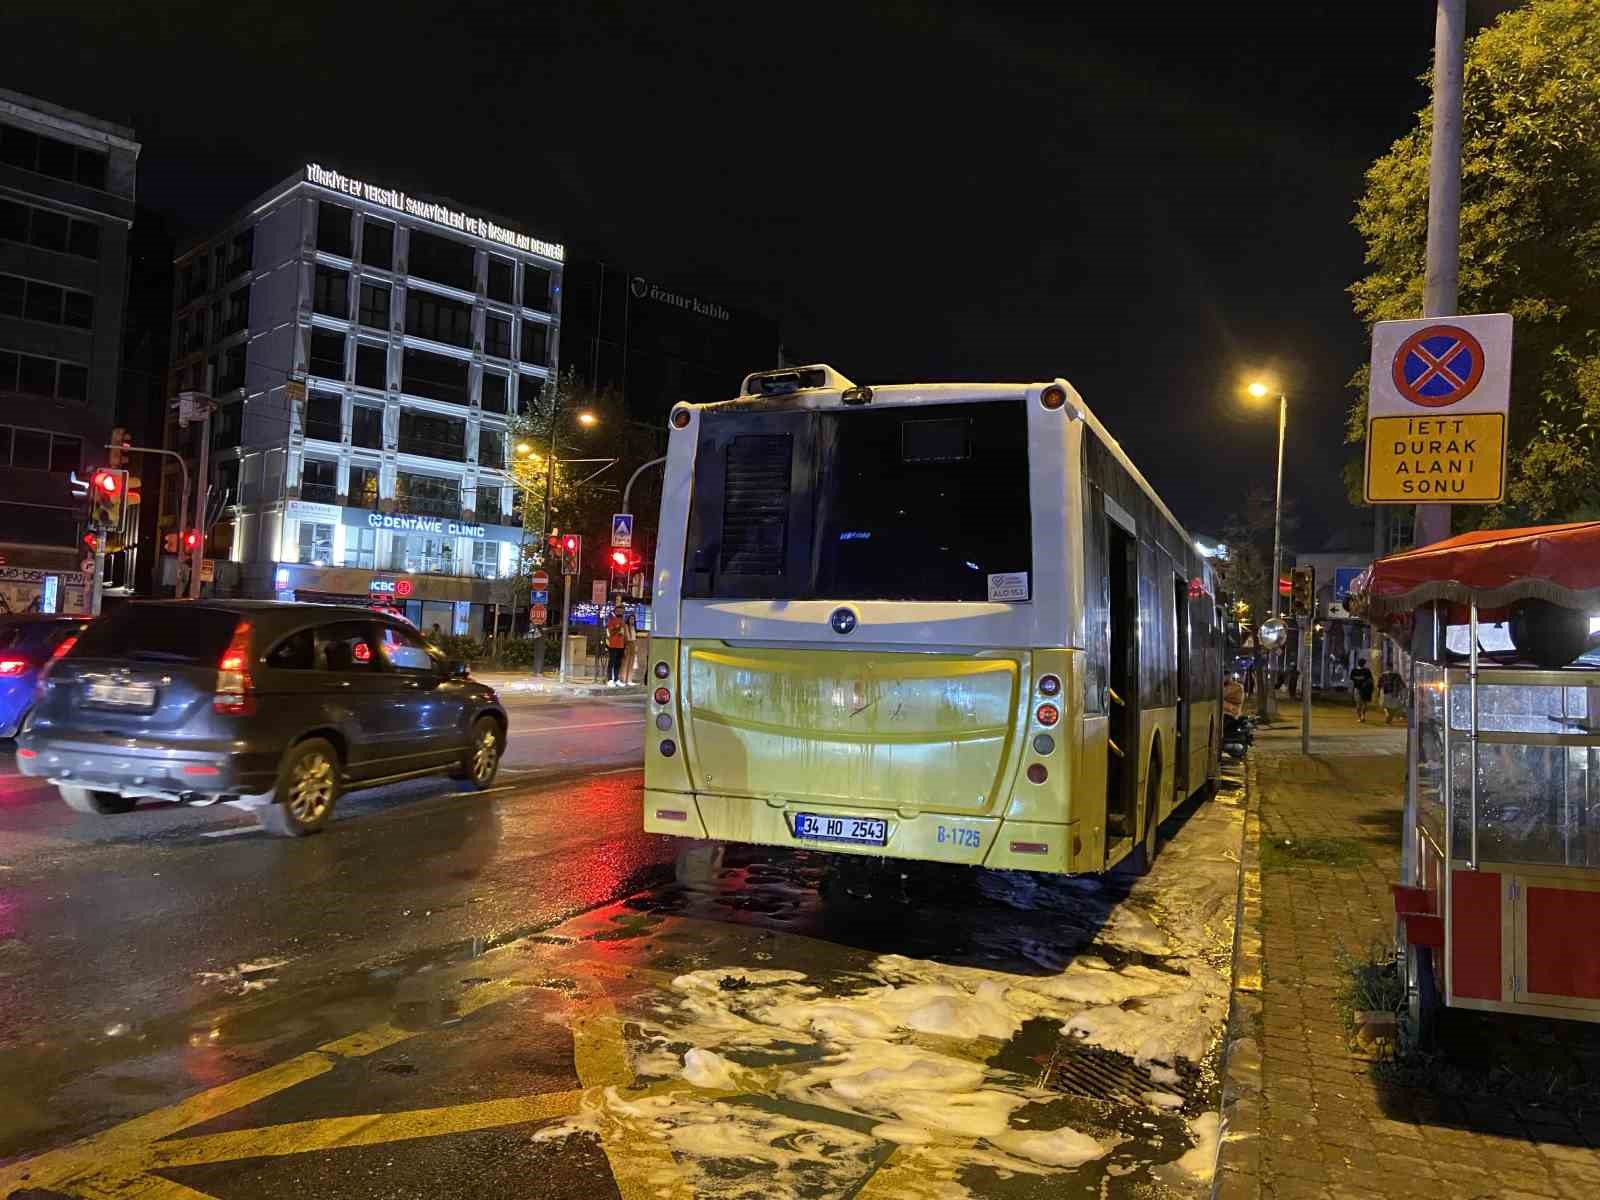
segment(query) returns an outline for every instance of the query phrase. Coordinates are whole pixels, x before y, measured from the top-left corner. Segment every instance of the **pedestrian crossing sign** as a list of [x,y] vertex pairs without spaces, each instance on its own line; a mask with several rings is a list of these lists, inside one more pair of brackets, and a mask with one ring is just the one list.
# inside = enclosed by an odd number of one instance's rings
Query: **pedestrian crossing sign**
[[613,548],[631,548],[632,543],[633,515],[629,513],[613,514],[611,529],[611,544]]

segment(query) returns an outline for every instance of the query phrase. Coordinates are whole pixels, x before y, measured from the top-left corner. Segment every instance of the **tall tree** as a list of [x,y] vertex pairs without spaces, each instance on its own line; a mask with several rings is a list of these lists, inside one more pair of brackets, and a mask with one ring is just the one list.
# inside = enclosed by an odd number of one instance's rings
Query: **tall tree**
[[[1600,6],[1592,0],[1534,0],[1473,37],[1466,48],[1463,101],[1460,312],[1509,311],[1515,319],[1507,502],[1488,510],[1458,505],[1457,520],[1489,526],[1600,515],[1600,474],[1594,459],[1600,448],[1600,70]],[[1420,316],[1424,276],[1431,110],[1423,109],[1415,126],[1370,168],[1354,222],[1366,241],[1368,273],[1351,288],[1355,310],[1367,323]],[[1364,366],[1351,381],[1359,394],[1350,409],[1346,440],[1359,444],[1365,436],[1369,370]]]

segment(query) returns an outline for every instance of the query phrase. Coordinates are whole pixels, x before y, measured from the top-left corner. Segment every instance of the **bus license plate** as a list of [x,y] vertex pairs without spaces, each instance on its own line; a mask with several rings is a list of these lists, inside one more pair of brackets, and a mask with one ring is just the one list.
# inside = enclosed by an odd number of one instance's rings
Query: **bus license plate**
[[877,845],[885,845],[887,838],[887,821],[883,819],[827,816],[807,813],[797,813],[794,819],[794,832],[796,837],[811,840]]

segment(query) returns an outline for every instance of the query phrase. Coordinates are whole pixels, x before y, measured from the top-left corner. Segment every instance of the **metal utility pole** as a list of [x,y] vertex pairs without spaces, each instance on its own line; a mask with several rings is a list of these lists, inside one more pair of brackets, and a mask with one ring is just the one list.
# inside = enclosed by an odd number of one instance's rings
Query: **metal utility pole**
[[624,514],[631,514],[630,499],[632,487],[642,473],[653,467],[664,465],[667,460],[665,455],[645,463],[635,470],[625,486],[620,512]]
[[[200,445],[197,477],[194,484],[196,544],[191,557],[187,593],[190,599],[199,598],[202,571],[206,542],[206,513],[209,496],[208,478],[209,458],[209,421],[214,404],[209,393],[187,391],[179,394],[177,399],[180,428],[187,429],[194,420],[200,420]],[[180,563],[181,555],[182,523],[186,515],[187,500],[179,511]]]
[[1312,656],[1312,646],[1315,624],[1314,607],[1311,616],[1303,617],[1300,624],[1300,644],[1296,651],[1300,668],[1298,676],[1301,690],[1301,742],[1303,755],[1310,755],[1310,740],[1312,705],[1312,680],[1311,676]]
[[[1286,428],[1286,396],[1280,392],[1278,397],[1279,407],[1276,488],[1274,512],[1274,536],[1270,586],[1269,619],[1277,619],[1280,602],[1281,557],[1281,529],[1284,451]],[[1275,682],[1269,660],[1267,678],[1263,680],[1262,711],[1266,723],[1270,724],[1275,716]]]
[[559,682],[566,683],[569,675],[569,619],[571,608],[571,587],[573,575],[563,571],[563,601],[560,628]]
[[[1465,0],[1437,0],[1425,279],[1423,317],[1455,316],[1458,306],[1459,236]],[[1447,504],[1418,504],[1415,509],[1413,542],[1418,547],[1441,541],[1450,536],[1451,506]]]

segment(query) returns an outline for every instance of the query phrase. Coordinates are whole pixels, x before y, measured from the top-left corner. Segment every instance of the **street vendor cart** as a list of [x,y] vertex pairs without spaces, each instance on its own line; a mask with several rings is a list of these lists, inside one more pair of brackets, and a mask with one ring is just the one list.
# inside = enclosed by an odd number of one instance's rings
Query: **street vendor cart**
[[1592,617],[1600,614],[1600,522],[1472,533],[1375,562],[1357,582],[1352,598],[1357,611],[1410,653],[1410,699],[1403,877],[1394,889],[1415,1013],[1427,1038],[1438,1006],[1600,1021],[1600,651],[1591,635]]

